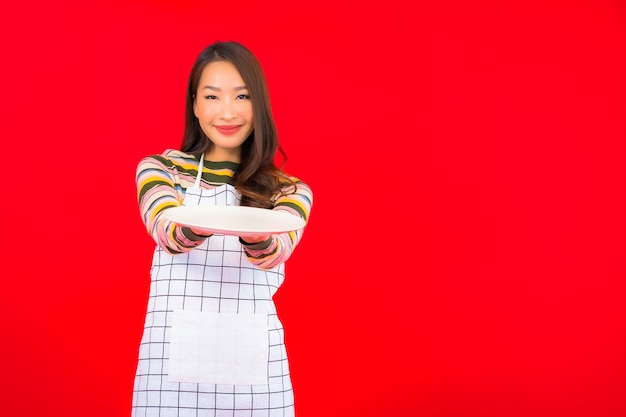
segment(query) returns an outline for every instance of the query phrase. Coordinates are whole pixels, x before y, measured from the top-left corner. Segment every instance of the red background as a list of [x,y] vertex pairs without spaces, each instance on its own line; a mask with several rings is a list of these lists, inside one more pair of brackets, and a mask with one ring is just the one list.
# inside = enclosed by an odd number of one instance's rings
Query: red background
[[428,1],[366,0],[354,3],[320,2],[80,1],[0,1],[2,171],[4,179],[0,249],[0,416],[104,417],[129,416],[134,372],[145,309],[153,244],[142,227],[135,198],[134,171],[139,158],[181,144],[184,95],[188,72],[199,50],[215,40],[238,40],[249,46],[264,64],[281,140],[289,156],[286,168],[313,186],[315,201],[309,227],[287,267],[287,280],[275,298],[285,328],[299,417],[611,417],[626,416],[626,119],[626,9],[624,1]]

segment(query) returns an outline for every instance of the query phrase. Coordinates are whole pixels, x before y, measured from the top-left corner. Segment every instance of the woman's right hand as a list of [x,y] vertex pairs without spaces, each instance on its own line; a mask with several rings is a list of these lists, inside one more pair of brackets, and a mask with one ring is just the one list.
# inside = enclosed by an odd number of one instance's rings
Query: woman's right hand
[[189,229],[195,234],[199,236],[207,238],[211,236],[214,233],[209,232],[205,229],[204,229],[193,227],[188,226]]

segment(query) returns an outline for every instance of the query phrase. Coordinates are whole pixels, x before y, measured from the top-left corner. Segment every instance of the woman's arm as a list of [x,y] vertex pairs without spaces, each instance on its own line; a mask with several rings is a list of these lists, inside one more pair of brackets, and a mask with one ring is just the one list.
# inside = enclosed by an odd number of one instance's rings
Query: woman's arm
[[179,206],[184,198],[184,194],[180,186],[175,184],[173,173],[174,168],[168,167],[167,159],[160,156],[150,156],[142,159],[138,165],[136,175],[137,192],[139,207],[142,219],[149,234],[162,249],[171,254],[176,254],[190,251],[200,245],[208,236],[199,235],[189,228],[179,226],[163,217],[163,213],[170,208]]
[[[279,234],[272,235],[265,241],[254,243],[247,243],[245,235],[241,237],[244,250],[250,262],[263,269],[269,269],[277,266],[286,261],[292,254],[302,237],[306,224],[305,227],[295,231]],[[293,185],[286,189],[287,195],[282,196],[276,200],[274,210],[286,211],[293,215],[301,216],[307,223],[309,218],[312,206],[313,199],[312,192],[309,186],[302,181],[296,180],[296,192],[289,194],[290,190],[293,190]]]

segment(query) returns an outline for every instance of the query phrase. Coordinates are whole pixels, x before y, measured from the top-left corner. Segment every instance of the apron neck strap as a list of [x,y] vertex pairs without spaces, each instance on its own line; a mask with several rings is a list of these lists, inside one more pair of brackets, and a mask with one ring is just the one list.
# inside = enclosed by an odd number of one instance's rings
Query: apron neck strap
[[204,153],[202,153],[200,157],[200,159],[198,167],[198,172],[194,185],[193,189],[200,189],[200,183],[202,175],[203,168],[204,162]]

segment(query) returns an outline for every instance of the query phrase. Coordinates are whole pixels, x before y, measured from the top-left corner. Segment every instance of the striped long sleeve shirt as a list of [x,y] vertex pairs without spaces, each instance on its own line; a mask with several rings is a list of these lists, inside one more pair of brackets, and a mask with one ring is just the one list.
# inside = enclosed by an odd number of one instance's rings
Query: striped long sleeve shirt
[[[162,249],[171,254],[177,254],[189,251],[202,244],[207,237],[194,234],[189,228],[177,225],[163,216],[165,210],[182,204],[187,188],[192,187],[198,173],[199,158],[176,150],[168,149],[164,153],[145,157],[138,164],[136,174],[137,193],[140,212],[148,233]],[[244,249],[249,260],[260,268],[272,268],[284,262],[288,259],[300,240],[304,229],[296,231],[272,235],[268,241],[251,244],[245,244]],[[286,186],[286,195],[278,196],[275,200],[273,210],[285,210],[308,221],[312,204],[312,192],[309,186],[297,178],[291,177],[296,185],[296,193],[291,193],[293,185]],[[234,175],[238,167],[237,163],[226,161],[222,162],[204,161],[200,188],[210,189],[225,184],[234,185]]]

